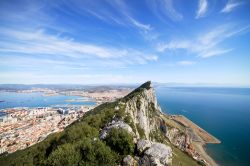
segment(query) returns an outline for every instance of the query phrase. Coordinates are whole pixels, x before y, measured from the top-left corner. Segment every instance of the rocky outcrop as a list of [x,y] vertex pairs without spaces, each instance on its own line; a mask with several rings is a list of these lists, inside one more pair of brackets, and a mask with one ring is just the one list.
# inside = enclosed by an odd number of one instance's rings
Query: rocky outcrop
[[139,162],[139,165],[144,166],[149,166],[153,165],[162,166],[166,166],[171,165],[172,161],[172,149],[168,146],[164,144],[160,143],[152,143],[152,145],[145,151],[143,156]]
[[151,147],[152,144],[151,141],[143,139],[139,139],[141,140],[138,140],[137,145],[137,151],[141,154],[147,149]]
[[99,137],[101,138],[99,139],[105,139],[107,135],[112,128],[118,128],[118,129],[120,128],[125,130],[131,134],[134,135],[134,134],[131,127],[123,121],[121,120],[115,121],[117,120],[113,120],[111,123],[107,124],[108,125],[104,128],[102,130]]
[[171,128],[173,129],[169,129],[166,134],[167,138],[169,139],[171,143],[183,151],[186,151],[187,148],[191,142],[191,140],[189,136],[189,135],[186,134],[181,132],[181,131],[175,128]]

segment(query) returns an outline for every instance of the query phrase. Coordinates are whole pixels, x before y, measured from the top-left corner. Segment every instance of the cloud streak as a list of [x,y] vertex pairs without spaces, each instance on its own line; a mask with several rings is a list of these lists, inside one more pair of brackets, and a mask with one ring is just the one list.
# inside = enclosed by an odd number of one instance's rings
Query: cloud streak
[[238,2],[234,0],[229,0],[222,10],[221,9],[221,13],[227,13],[231,12],[237,7],[243,4],[242,2]]
[[147,0],[148,7],[152,10],[155,15],[162,20],[168,20],[165,18],[169,18],[173,21],[179,21],[183,19],[183,15],[175,9],[174,5],[174,1],[172,0]]
[[156,49],[160,52],[165,52],[166,50],[170,51],[177,50],[184,50],[190,53],[196,54],[196,56],[204,58],[207,58],[224,54],[229,52],[233,50],[233,48],[221,48],[220,45],[223,42],[227,39],[240,34],[241,33],[249,29],[249,26],[244,27],[242,28],[237,28],[232,26],[232,25],[229,25],[225,26],[220,26],[214,29],[199,36],[192,40],[185,40],[187,39],[181,40],[173,40],[167,43],[159,43]]
[[133,25],[142,30],[145,32],[152,30],[152,29],[151,25],[147,24],[148,25],[144,24],[143,24],[134,19],[130,17],[129,18]]
[[207,12],[208,4],[207,0],[199,0],[198,11],[197,9],[196,15],[196,19],[203,17],[206,13]]
[[197,62],[185,60],[184,61],[180,61],[176,63],[183,66],[188,66],[193,65]]
[[74,41],[74,39],[59,36],[46,33],[45,29],[41,29],[34,31],[29,31],[10,29],[3,29],[2,27],[0,35],[2,37],[0,49],[0,53],[5,54],[20,54],[32,56],[36,57],[42,55],[58,57],[65,57],[82,60],[84,59],[91,60],[91,59],[99,61],[97,60],[105,59],[105,61],[118,61],[123,62],[124,65],[137,64],[145,64],[151,61],[157,61],[157,56],[153,54],[132,49],[128,48],[125,49],[107,46],[102,46],[94,44],[80,42]]
[[120,0],[108,1],[94,1],[90,0],[82,1],[73,0],[70,4],[68,2],[67,5],[74,12],[76,12],[82,15],[86,14],[87,13],[95,17],[100,20],[104,21],[107,23],[114,23],[123,26],[127,27],[128,26],[135,28],[141,31],[150,31],[152,28],[152,26],[148,24],[145,24],[140,21],[134,17],[128,6],[125,2],[125,1]]

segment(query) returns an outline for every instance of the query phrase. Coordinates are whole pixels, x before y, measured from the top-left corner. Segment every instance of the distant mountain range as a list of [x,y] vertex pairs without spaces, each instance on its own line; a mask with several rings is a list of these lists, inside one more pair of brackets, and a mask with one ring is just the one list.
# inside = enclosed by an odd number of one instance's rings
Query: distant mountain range
[[107,90],[118,89],[129,88],[133,88],[137,86],[135,85],[87,85],[69,84],[29,84],[31,85],[25,84],[0,84],[0,90],[14,90],[12,91],[19,90],[29,90],[35,88],[46,88],[56,90],[93,90]]

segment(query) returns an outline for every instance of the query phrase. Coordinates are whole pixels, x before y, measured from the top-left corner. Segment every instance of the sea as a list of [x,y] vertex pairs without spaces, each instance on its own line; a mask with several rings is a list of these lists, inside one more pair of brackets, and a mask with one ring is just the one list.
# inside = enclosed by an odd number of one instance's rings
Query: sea
[[[50,96],[45,96],[44,93],[40,92],[27,93],[7,92],[0,92],[0,109],[19,107],[65,107],[72,106],[91,105],[95,105],[95,101],[83,101],[87,99],[89,99],[88,98],[76,96],[60,95]],[[0,116],[4,116],[4,113],[0,111]]]
[[163,112],[167,114],[180,114],[185,116],[213,135],[221,141],[221,144],[207,144],[205,147],[206,151],[219,165],[226,166],[250,166],[250,88],[216,88],[206,87],[208,88],[200,87],[167,87],[161,86],[156,88],[156,92],[158,100]]

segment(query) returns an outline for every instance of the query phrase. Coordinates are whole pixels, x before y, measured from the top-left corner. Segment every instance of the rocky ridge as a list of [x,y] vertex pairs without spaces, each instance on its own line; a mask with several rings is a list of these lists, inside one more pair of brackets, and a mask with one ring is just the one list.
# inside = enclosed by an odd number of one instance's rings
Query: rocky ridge
[[[123,125],[108,124],[106,128],[100,133],[107,133],[107,128],[111,128],[115,126],[117,128],[122,128],[126,130],[133,135],[134,141],[137,145],[137,150],[140,157],[136,156],[137,160],[132,157],[128,157],[124,160],[127,162],[129,158],[134,161],[130,163],[134,164],[136,160],[138,165],[171,165],[172,163],[173,152],[172,148],[173,146],[177,148],[186,153],[198,162],[198,163],[206,165],[211,165],[194,149],[192,138],[192,134],[195,135],[194,133],[189,134],[190,129],[174,120],[169,115],[163,114],[160,107],[157,102],[157,100],[154,89],[150,81],[145,83],[123,98],[118,101],[118,105],[115,107],[119,111],[125,111],[125,115],[114,124],[118,123]],[[103,135],[99,136],[103,138]],[[115,122],[116,117],[114,117]]]

